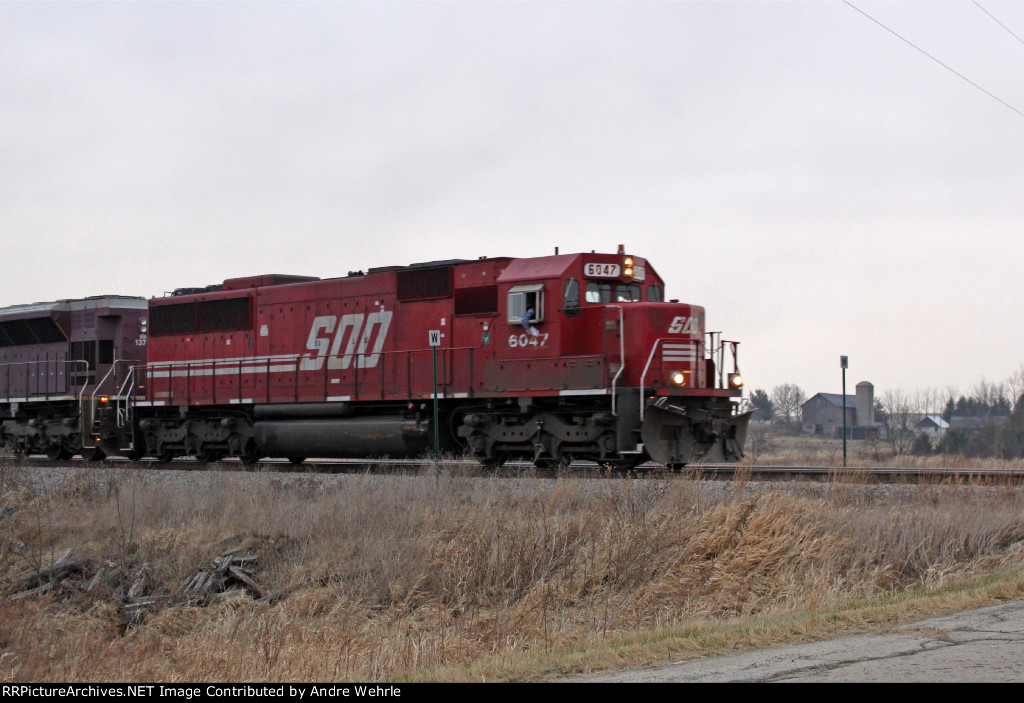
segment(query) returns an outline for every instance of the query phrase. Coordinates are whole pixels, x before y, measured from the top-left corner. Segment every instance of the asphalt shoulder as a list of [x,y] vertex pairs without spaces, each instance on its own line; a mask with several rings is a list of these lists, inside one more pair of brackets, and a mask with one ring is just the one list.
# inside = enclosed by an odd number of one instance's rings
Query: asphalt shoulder
[[806,644],[794,645],[731,656],[697,660],[651,669],[599,675],[576,680],[583,682],[659,683],[720,682],[1024,682],[1024,600],[909,624],[887,634],[857,636]]

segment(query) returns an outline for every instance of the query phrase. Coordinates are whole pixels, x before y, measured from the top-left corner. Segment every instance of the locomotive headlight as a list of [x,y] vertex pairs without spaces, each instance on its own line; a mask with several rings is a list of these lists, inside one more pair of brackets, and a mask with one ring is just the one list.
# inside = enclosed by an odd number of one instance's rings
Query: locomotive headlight
[[624,276],[628,278],[632,277],[634,273],[634,271],[632,267],[627,266],[624,270]]
[[632,257],[626,257],[624,261],[624,263],[625,267],[630,268],[634,265],[634,261]]
[[743,377],[739,374],[729,374],[729,385],[733,388],[741,388],[743,385]]
[[676,372],[671,375],[671,379],[674,384],[680,386],[685,385],[686,379],[685,373],[681,372]]

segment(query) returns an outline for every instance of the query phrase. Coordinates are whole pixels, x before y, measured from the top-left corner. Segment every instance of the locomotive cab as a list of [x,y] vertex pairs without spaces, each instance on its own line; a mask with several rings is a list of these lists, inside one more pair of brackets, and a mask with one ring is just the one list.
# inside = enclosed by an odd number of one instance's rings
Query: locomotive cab
[[[512,260],[498,279],[503,329],[494,357],[484,376],[495,393],[518,393],[519,416],[473,414],[471,427],[460,428],[460,437],[477,438],[477,454],[517,454],[554,462],[569,457],[586,458],[626,468],[649,458],[678,466],[698,459],[739,460],[749,417],[738,414],[735,400],[742,395],[736,344],[706,333],[703,307],[664,301],[664,282],[648,261],[621,251],[616,254],[579,254]],[[731,355],[732,369],[727,378],[721,373]],[[605,423],[604,432],[592,427],[597,422]]]

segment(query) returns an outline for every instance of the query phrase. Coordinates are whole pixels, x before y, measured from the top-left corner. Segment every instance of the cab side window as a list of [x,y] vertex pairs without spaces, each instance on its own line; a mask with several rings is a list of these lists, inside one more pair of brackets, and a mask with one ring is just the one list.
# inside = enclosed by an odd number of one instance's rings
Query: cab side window
[[543,284],[530,284],[512,287],[508,295],[508,306],[507,323],[512,324],[522,324],[527,313],[532,310],[528,319],[524,321],[529,325],[544,321],[544,298]]
[[114,363],[114,340],[100,339],[98,342],[98,365],[108,365]]
[[575,317],[579,315],[580,295],[580,291],[579,282],[575,279],[567,279],[564,284],[563,307],[567,317]]
[[656,284],[648,285],[647,292],[647,298],[648,302],[663,302],[664,300],[662,287]]

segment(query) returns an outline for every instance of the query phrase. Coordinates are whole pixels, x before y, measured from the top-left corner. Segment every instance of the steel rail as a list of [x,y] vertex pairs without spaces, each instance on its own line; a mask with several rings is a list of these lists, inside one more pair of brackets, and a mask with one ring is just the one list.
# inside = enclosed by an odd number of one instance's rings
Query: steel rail
[[800,477],[821,480],[834,480],[838,482],[906,481],[910,479],[927,479],[983,481],[1003,480],[1016,482],[1024,479],[1024,469],[1006,468],[1002,469],[973,467],[887,467],[875,466],[853,467],[798,466],[791,465],[769,466],[749,466],[730,464],[705,464],[688,466],[683,470],[697,473],[706,478],[727,478],[748,477],[761,480],[785,477]]
[[[1015,483],[1024,481],[1024,469],[1007,469],[947,467],[859,467],[849,468],[817,466],[758,466],[727,464],[693,464],[671,472],[678,475],[713,480],[789,480],[830,481],[838,483],[865,483],[927,481],[940,481],[982,483]],[[259,467],[289,467],[302,472],[363,471],[378,468],[412,469],[429,468],[434,465],[429,459],[361,459],[311,459],[296,465],[285,459],[263,459],[258,462]],[[235,458],[209,464],[190,458],[180,458],[170,462],[159,462],[153,458],[134,463],[125,458],[113,457],[104,461],[108,465],[201,470],[234,467],[241,463]],[[623,476],[623,472],[611,471],[593,462],[576,462],[563,469],[537,468],[536,473],[565,475],[566,470],[585,475],[600,473]],[[76,459],[55,463],[41,456],[17,457],[0,453],[0,461],[76,464],[83,460]],[[469,470],[478,469],[481,475],[487,474],[474,459],[439,459],[441,465],[464,467]],[[663,477],[664,466],[648,463],[625,475]],[[502,467],[515,471],[534,470],[533,463],[526,461],[509,461]],[[94,462],[88,462],[89,466],[99,466]]]

